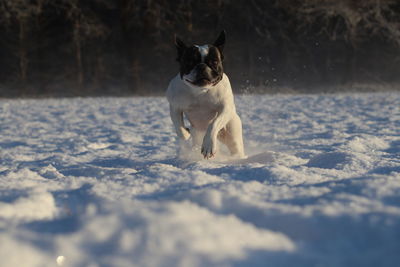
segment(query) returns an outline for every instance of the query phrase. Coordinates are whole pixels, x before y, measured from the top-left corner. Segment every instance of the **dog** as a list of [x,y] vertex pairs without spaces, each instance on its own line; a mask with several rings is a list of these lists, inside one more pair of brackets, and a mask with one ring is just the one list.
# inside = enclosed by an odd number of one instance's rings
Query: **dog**
[[[197,45],[187,45],[175,35],[175,44],[177,51],[177,60],[180,65],[180,71],[170,82],[166,94],[169,103],[171,120],[172,120],[178,139],[186,141],[192,138],[192,147],[201,147],[201,153],[205,159],[209,159],[215,156],[217,152],[217,140],[225,144],[234,158],[244,158],[245,156],[243,143],[241,119],[236,112],[233,93],[228,76],[224,73],[222,64],[224,57],[223,53],[226,35],[223,30],[213,44]],[[185,126],[184,117],[190,122],[190,128]]]

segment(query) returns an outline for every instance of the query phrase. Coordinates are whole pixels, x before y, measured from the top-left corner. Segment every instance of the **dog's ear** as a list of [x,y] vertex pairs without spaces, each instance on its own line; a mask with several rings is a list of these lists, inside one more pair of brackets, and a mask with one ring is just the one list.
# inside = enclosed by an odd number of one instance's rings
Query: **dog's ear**
[[182,57],[184,52],[187,48],[186,44],[180,39],[175,35],[174,36],[174,42],[177,49],[178,57],[177,56],[177,61],[180,61],[181,57]]
[[225,30],[222,30],[218,37],[214,43],[213,45],[218,48],[222,55],[222,53],[224,48],[225,42],[226,37],[225,39],[226,34]]

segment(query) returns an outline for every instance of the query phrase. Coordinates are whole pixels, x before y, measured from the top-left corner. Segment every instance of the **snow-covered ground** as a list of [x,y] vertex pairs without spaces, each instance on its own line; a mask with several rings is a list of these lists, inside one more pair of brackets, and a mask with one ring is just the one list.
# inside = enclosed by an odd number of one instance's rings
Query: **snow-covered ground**
[[222,149],[217,158],[212,160],[193,160],[197,157],[185,150],[179,155],[166,100],[162,98],[101,98],[46,100],[0,100],[0,266],[12,267],[37,266],[299,266],[400,266],[400,92],[374,94],[269,96],[265,95],[236,96],[236,104],[244,126],[245,145],[248,159],[239,161],[229,160]]

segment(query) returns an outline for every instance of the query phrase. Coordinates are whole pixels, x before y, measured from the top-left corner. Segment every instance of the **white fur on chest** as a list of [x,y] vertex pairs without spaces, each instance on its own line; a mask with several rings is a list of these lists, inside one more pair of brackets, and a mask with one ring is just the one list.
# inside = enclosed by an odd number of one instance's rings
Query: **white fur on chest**
[[191,86],[181,80],[180,76],[178,75],[172,80],[167,91],[167,97],[170,104],[184,113],[193,126],[197,127],[203,130],[205,130],[210,122],[223,110],[229,110],[235,113],[235,109],[233,95],[230,83],[228,78],[224,73],[222,80],[217,85],[210,88],[204,88]]
[[224,103],[227,104],[233,104],[233,95],[230,83],[228,78],[224,73],[222,79],[217,85],[208,87],[199,87],[191,85],[181,79],[179,73],[170,83],[166,93],[168,100],[170,104],[183,110],[196,103],[201,104],[214,104],[216,105]]

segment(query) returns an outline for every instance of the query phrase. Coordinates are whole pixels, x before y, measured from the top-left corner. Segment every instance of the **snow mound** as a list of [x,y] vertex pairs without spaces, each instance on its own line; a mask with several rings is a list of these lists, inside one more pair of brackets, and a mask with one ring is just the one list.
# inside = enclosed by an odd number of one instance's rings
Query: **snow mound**
[[53,219],[57,214],[58,212],[53,195],[47,192],[37,192],[33,191],[31,192],[27,192],[28,196],[24,197],[20,197],[10,203],[0,203],[0,218],[5,219],[9,219],[21,221],[48,220]]
[[[208,210],[187,201],[181,202],[170,202],[160,205],[153,203],[146,204],[138,202],[134,203],[125,203],[124,210],[115,215],[92,216],[88,217],[82,234],[60,239],[57,246],[67,261],[74,266],[78,266],[100,262],[125,262],[127,266],[129,262],[134,261],[137,266],[194,266],[215,265],[230,259],[240,260],[245,258],[249,251],[285,251],[289,252],[295,250],[295,244],[283,234],[263,229],[259,229],[250,224],[243,222],[231,214],[227,216],[214,214]],[[94,246],[99,250],[111,250],[109,254],[93,256],[90,251]],[[74,248],[77,244],[84,248],[80,252]]]
[[346,147],[351,151],[363,153],[379,150],[384,150],[389,148],[389,146],[387,142],[386,142],[381,138],[373,136],[355,136],[357,137],[352,137],[344,146]]
[[40,249],[36,248],[24,240],[18,240],[15,238],[17,234],[4,234],[0,235],[0,248],[1,266],[8,266],[31,267],[40,267],[55,266],[56,262],[46,255],[44,255]]

